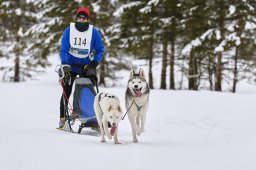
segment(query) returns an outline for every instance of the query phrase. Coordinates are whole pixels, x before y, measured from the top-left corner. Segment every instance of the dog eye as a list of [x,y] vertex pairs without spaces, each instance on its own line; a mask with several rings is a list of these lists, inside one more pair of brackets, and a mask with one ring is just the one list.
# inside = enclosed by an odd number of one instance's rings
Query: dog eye
[[138,83],[143,83],[141,81]]
[[131,83],[136,83],[134,81]]
[[117,115],[116,119],[120,118],[118,117]]
[[111,119],[114,117],[110,116]]

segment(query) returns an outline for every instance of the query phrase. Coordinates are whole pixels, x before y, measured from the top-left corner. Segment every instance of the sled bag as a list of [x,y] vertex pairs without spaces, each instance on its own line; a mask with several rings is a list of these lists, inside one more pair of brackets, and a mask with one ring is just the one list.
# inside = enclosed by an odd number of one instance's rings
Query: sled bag
[[96,95],[96,93],[92,83],[90,79],[88,78],[77,78],[75,81],[75,89],[73,99],[73,106],[74,112],[79,114],[80,116],[81,122],[85,123],[88,122],[97,122],[96,118],[93,116],[95,116],[94,105],[94,99]]

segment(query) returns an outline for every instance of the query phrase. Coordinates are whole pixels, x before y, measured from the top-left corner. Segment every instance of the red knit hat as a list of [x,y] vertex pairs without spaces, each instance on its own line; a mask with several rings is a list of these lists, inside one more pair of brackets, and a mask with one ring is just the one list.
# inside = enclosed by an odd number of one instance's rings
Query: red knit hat
[[89,16],[87,17],[90,17],[90,12],[89,8],[78,8],[77,11],[76,15],[77,13],[77,17],[79,13],[85,13]]

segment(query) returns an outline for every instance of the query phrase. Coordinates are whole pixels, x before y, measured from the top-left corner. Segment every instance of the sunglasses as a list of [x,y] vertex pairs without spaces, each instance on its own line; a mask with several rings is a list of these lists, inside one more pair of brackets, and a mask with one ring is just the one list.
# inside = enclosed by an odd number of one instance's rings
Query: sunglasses
[[88,18],[84,16],[81,15],[76,18],[78,19],[87,20]]

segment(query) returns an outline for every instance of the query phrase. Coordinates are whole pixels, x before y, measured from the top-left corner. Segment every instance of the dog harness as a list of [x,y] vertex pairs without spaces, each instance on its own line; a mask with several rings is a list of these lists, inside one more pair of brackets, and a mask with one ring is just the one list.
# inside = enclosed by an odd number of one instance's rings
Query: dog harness
[[146,105],[145,104],[141,106],[140,106],[134,101],[135,104],[137,108],[137,111],[140,112],[142,107],[142,106]]
[[111,98],[115,98],[115,96],[114,95],[108,96],[108,93],[106,93],[104,97],[102,97],[100,96],[104,93],[100,93],[98,101],[99,103],[101,99],[107,97]]
[[101,97],[103,93],[100,93],[98,100],[98,104],[100,109],[103,115],[104,113],[100,105],[100,103],[101,99],[107,97],[111,98],[115,98],[115,96],[113,95],[109,95],[109,97],[107,92],[105,95],[106,96]]

